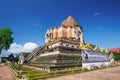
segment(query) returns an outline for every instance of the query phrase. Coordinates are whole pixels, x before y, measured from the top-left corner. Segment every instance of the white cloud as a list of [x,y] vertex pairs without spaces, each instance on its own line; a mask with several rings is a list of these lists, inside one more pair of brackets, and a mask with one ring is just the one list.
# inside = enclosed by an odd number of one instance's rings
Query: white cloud
[[20,45],[16,43],[11,44],[10,49],[6,52],[11,53],[16,53],[27,52],[31,52],[32,51],[37,47],[39,46],[35,43],[31,42],[28,42],[23,45]]
[[19,53],[24,51],[22,45],[19,45],[15,43],[13,43],[10,47],[10,49],[6,52],[13,53]]
[[25,43],[23,47],[23,49],[29,52],[30,52],[36,48],[37,47],[39,46],[35,43],[29,42],[27,43]]
[[92,14],[95,16],[101,15],[100,14],[96,12],[97,13]]

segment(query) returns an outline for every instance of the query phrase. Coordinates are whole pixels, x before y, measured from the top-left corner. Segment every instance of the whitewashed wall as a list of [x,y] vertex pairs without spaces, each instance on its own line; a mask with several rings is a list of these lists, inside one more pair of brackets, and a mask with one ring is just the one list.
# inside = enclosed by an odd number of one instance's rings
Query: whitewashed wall
[[99,68],[103,66],[104,66],[108,67],[110,64],[110,62],[96,62],[92,63],[82,63],[82,69],[87,68],[89,70],[90,70],[94,67],[99,67]]

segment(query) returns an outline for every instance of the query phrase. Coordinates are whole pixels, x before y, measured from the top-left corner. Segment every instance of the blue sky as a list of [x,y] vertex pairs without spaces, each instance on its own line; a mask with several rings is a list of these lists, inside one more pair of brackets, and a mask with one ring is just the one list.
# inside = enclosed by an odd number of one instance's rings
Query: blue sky
[[60,26],[62,21],[66,19],[69,15],[73,16],[76,21],[83,27],[84,33],[85,42],[88,42],[94,44],[99,45],[99,47],[110,48],[120,47],[120,0],[0,0],[0,28],[4,27],[5,26],[9,26],[12,30],[14,33],[13,35],[14,39],[14,43],[16,43],[20,45],[23,45],[28,42],[33,42],[37,44],[38,45],[43,45],[44,43],[44,38],[46,30],[50,28],[50,27],[59,26]]

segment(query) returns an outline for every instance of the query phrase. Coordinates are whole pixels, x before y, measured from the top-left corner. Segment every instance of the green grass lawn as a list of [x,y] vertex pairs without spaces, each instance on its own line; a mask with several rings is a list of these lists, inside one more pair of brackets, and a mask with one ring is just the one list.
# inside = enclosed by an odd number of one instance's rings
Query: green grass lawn
[[44,71],[40,70],[38,70],[31,68],[21,66],[19,71],[18,69],[18,65],[16,64],[15,63],[12,67],[12,69],[16,70],[19,75],[18,76],[24,75],[28,76],[30,80],[36,80],[42,78],[47,77],[47,74],[49,77],[50,74]]
[[[73,70],[63,71],[55,72],[49,73],[45,71],[41,70],[37,70],[35,69],[22,66],[21,65],[21,70],[19,71],[21,71],[20,75],[27,75],[28,76],[30,80],[35,80],[40,79],[53,77],[60,76],[64,75],[69,74],[80,72],[81,72],[81,69],[72,71]],[[14,67],[16,68],[19,66],[15,64]]]
[[41,70],[37,70],[32,68],[25,67],[21,67],[22,72],[21,75],[27,75],[28,76],[30,80],[35,80],[46,77],[50,75],[49,73]]
[[[35,80],[47,78],[60,76],[64,75],[77,73],[82,72],[86,72],[90,70],[83,70],[80,68],[68,70],[57,71],[49,73],[45,71],[41,70],[37,70],[32,68],[21,66],[21,70],[19,71],[21,71],[20,75],[27,75],[29,78],[29,80]],[[19,65],[15,64],[13,69],[17,68],[16,69],[19,67],[17,66]],[[118,66],[115,64],[111,65],[110,67],[114,66]],[[95,70],[97,69],[92,69]],[[100,69],[102,69],[101,67]],[[106,67],[105,66],[105,68],[106,68]]]

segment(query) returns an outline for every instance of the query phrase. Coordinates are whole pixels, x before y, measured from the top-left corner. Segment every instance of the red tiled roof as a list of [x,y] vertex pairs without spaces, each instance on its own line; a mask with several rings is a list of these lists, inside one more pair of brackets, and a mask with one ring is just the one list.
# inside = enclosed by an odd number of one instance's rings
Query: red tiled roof
[[120,48],[113,48],[109,49],[109,51],[114,52],[120,52]]

